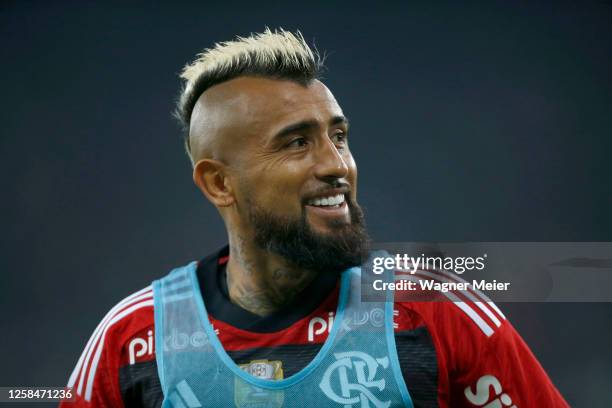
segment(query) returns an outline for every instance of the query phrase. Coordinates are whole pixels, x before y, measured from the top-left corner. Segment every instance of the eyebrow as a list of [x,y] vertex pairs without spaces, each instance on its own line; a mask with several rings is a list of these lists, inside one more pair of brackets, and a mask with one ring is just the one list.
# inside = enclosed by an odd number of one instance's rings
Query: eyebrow
[[344,124],[347,128],[349,125],[349,120],[345,116],[337,115],[339,116],[335,116],[330,120],[330,124],[331,126],[339,124]]
[[[307,120],[299,122],[287,126],[280,130],[273,138],[277,140],[282,139],[294,133],[308,131],[319,127],[318,121],[313,120]],[[339,115],[331,118],[329,122],[329,126],[334,126],[340,124],[345,124],[348,128],[349,122],[345,116]]]

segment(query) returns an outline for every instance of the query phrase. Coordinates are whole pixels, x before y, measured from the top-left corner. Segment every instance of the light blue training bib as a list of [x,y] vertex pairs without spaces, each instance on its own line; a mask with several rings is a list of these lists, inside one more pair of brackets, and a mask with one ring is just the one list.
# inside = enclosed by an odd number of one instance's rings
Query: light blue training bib
[[338,306],[333,325],[328,338],[314,359],[300,371],[285,379],[273,380],[270,376],[272,368],[264,363],[247,372],[234,363],[223,348],[209,320],[196,275],[197,262],[174,270],[170,274],[153,284],[154,292],[156,356],[164,399],[162,407],[188,408],[201,407],[275,408],[284,407],[377,407],[414,407],[401,373],[396,350],[393,326],[393,301],[379,302],[361,302],[360,295],[361,285],[360,268],[351,268],[342,273]]

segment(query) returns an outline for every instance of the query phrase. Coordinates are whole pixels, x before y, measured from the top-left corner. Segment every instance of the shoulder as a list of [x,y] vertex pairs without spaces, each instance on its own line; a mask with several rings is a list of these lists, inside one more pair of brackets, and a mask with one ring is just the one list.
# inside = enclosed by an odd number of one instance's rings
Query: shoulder
[[[500,309],[489,297],[479,290],[472,288],[467,282],[457,275],[448,271],[419,270],[413,274],[402,272],[396,272],[396,280],[405,279],[415,282],[417,290],[412,293],[396,292],[395,300],[396,308],[405,312],[418,315],[423,322],[427,325],[429,330],[441,336],[469,336],[478,340],[485,340],[492,337],[501,332],[507,321],[505,315]],[[429,286],[428,290],[423,290],[422,285],[433,284],[437,286]]]
[[[418,296],[404,296],[396,291],[394,318],[397,326],[413,329],[424,326],[435,349],[440,373],[455,372],[466,372],[477,362],[482,360],[483,353],[487,353],[510,341],[515,337],[514,329],[498,306],[486,295],[480,291],[469,288],[462,289],[458,285],[456,289],[430,291],[423,302]],[[418,271],[413,275],[398,273],[397,278],[407,278],[414,281],[423,281],[443,283],[456,282],[465,282],[455,274],[443,271]],[[443,381],[451,381],[447,378]]]
[[120,396],[118,375],[119,369],[129,358],[129,344],[133,343],[143,333],[151,332],[154,324],[153,301],[153,291],[151,286],[147,286],[120,301],[102,318],[89,339],[69,379],[68,386],[73,388],[78,399],[90,401],[94,393],[97,399],[101,394],[116,395]]

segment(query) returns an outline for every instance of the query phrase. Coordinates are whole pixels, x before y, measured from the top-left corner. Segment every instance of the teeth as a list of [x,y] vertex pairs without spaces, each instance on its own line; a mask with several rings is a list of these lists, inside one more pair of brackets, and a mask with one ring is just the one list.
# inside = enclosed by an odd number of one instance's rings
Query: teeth
[[312,199],[308,201],[307,205],[322,206],[337,206],[341,204],[345,201],[344,195],[342,194],[337,194],[339,195],[320,198]]

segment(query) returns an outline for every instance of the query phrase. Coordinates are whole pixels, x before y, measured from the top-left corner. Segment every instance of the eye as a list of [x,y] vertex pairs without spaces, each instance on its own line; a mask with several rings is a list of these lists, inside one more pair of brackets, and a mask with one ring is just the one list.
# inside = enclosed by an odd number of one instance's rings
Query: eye
[[297,137],[292,140],[285,146],[288,148],[300,148],[305,147],[308,143],[308,141],[303,137]]
[[342,133],[337,133],[332,136],[332,140],[335,145],[339,148],[341,148],[345,147],[348,141],[347,140],[348,136],[346,133],[340,132]]

